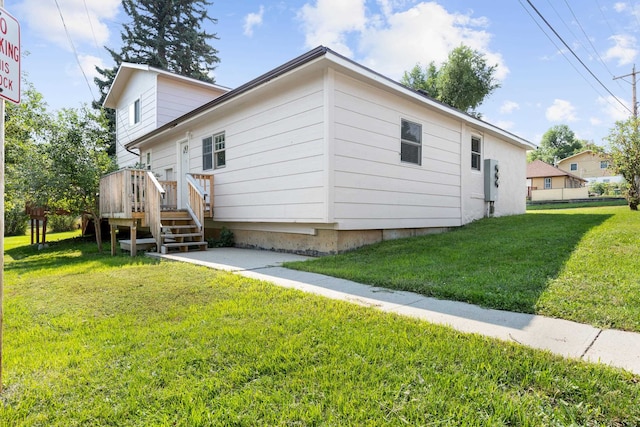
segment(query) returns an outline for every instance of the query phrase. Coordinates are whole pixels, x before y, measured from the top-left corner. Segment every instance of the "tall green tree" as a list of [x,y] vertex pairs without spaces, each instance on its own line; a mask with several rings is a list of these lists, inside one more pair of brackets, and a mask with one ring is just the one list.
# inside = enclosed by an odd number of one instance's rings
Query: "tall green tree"
[[[208,0],[123,0],[121,5],[132,20],[124,25],[121,33],[122,45],[120,49],[106,48],[115,64],[112,68],[96,68],[101,77],[93,79],[101,92],[100,100],[92,104],[96,108],[100,108],[112,84],[118,68],[122,62],[140,63],[167,70],[182,75],[209,82],[215,81],[210,73],[219,61],[217,50],[208,43],[212,40],[217,40],[218,36],[203,29],[205,23],[217,23],[217,20],[209,16],[208,9],[213,3]],[[107,115],[113,140],[110,151],[112,155],[115,147],[115,117],[112,110]]]
[[90,216],[96,225],[96,240],[99,250],[103,250],[99,224],[100,220],[98,202],[99,182],[101,176],[115,170],[115,163],[107,153],[108,143],[107,120],[102,111],[95,111],[85,106],[80,109],[64,109],[59,111],[56,116],[52,116],[45,141],[33,145],[26,153],[21,168],[21,176],[27,188],[27,196],[30,201],[40,206],[46,206],[52,210],[62,209],[74,215],[86,214]]
[[5,235],[19,235],[24,234],[27,222],[27,217],[25,213],[25,205],[27,201],[27,186],[22,174],[22,167],[27,162],[36,146],[44,140],[51,122],[43,97],[29,81],[23,81],[23,87],[20,104],[7,103],[5,113]]
[[543,134],[539,147],[535,150],[528,153],[528,161],[530,162],[538,159],[553,165],[557,161],[578,153],[585,149],[585,142],[576,138],[575,133],[565,124],[553,126]]
[[488,96],[500,86],[495,79],[496,65],[488,65],[485,56],[478,51],[462,45],[450,51],[447,61],[438,69],[433,61],[424,69],[417,63],[412,70],[406,71],[401,79],[401,83],[416,90],[423,90],[430,96],[440,101],[477,117],[482,116],[476,110]]
[[626,182],[626,195],[629,206],[631,210],[637,210],[640,203],[640,119],[633,117],[625,121],[618,121],[606,139],[609,143],[612,160],[615,173],[622,175]]

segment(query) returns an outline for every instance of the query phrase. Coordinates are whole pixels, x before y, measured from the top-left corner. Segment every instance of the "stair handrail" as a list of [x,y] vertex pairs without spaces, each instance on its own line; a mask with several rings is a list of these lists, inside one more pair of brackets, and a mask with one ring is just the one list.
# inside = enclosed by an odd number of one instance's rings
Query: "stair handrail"
[[204,189],[191,174],[186,174],[186,178],[188,185],[188,198],[187,209],[191,215],[199,230],[202,232],[204,220],[204,211],[206,198],[208,197],[208,193]]
[[149,227],[152,234],[156,241],[156,249],[159,253],[161,250],[161,202],[165,195],[165,191],[152,172],[147,171],[146,175],[145,186],[146,197],[145,216],[146,223]]

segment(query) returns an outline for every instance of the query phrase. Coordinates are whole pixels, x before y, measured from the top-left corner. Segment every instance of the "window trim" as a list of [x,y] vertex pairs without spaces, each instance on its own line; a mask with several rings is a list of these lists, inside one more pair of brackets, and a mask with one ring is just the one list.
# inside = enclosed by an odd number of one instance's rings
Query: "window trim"
[[570,171],[577,171],[578,169],[578,164],[576,163],[570,163]]
[[139,97],[133,101],[129,106],[129,126],[135,126],[141,122],[141,98]]
[[[470,151],[471,155],[470,162],[472,171],[482,172],[482,154],[483,150],[482,143],[482,137],[477,135],[471,135],[471,142]],[[474,141],[478,141],[478,151],[473,151],[473,145]],[[477,167],[474,167],[473,160],[475,155],[478,158]]]
[[[401,163],[414,165],[418,166],[422,166],[422,124],[417,122],[402,118],[401,117],[400,138],[400,159]],[[417,142],[406,139],[403,138],[402,131],[403,125],[405,122],[410,124],[417,125],[420,131],[419,134],[419,142]],[[411,147],[417,148],[418,152],[417,155],[417,162],[409,160],[403,159],[402,154],[402,149],[403,145]]]
[[[600,169],[608,169],[609,167],[609,161],[607,160],[601,160],[600,163]],[[605,165],[603,168],[603,164]]]
[[[545,177],[544,180],[544,189],[552,189],[552,178],[550,177]],[[547,184],[548,182],[548,186]]]
[[202,138],[202,165],[203,171],[219,169],[226,167],[226,133],[223,131]]

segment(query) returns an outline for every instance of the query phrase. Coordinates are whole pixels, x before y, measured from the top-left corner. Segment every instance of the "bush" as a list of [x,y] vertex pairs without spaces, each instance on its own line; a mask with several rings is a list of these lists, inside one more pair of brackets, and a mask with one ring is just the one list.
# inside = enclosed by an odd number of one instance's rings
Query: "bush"
[[77,221],[75,217],[62,215],[50,215],[47,219],[48,228],[53,232],[61,232],[72,231],[77,229]]
[[590,191],[596,194],[601,196],[607,194],[609,189],[609,185],[606,183],[600,182],[596,182],[590,185]]
[[29,217],[25,212],[23,207],[16,206],[10,207],[8,205],[8,209],[5,212],[5,225],[4,236],[16,236],[25,235],[27,229]]
[[208,245],[209,248],[224,247],[231,247],[235,246],[234,233],[226,227],[222,227],[220,234],[218,238],[211,238],[207,239]]

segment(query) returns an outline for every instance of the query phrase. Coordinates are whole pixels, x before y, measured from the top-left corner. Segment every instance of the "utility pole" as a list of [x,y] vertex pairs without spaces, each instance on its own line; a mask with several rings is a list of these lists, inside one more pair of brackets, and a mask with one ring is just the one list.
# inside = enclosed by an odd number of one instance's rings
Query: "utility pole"
[[631,76],[632,78],[632,93],[633,113],[633,117],[636,118],[638,117],[638,113],[636,93],[636,76],[638,73],[636,72],[635,63],[632,69],[632,73],[625,75],[612,78],[615,80]]

